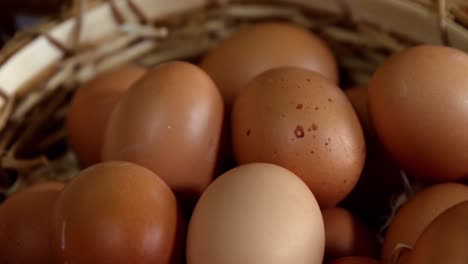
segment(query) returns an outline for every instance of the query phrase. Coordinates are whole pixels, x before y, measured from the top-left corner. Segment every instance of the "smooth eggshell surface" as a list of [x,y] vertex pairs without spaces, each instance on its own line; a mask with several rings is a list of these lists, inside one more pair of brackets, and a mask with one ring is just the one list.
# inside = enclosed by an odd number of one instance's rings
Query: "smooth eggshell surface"
[[214,179],[223,119],[223,103],[220,95],[215,85],[208,75],[195,65],[183,62],[170,62],[159,66],[151,70],[130,89],[118,104],[109,121],[103,152],[104,160],[121,160],[136,163],[151,170],[161,177],[171,188],[179,198],[194,201]]
[[286,66],[294,66],[318,72],[335,83],[338,81],[338,72],[335,59],[331,51],[323,40],[305,29],[293,24],[281,22],[266,22],[247,27],[239,31],[208,53],[201,64],[202,68],[214,79],[220,90],[227,106],[231,107],[236,97],[253,78],[266,70]]
[[412,247],[423,232],[432,221],[446,210],[455,205],[464,201],[468,201],[468,187],[462,184],[452,183],[440,184],[429,187],[418,192],[401,208],[400,208],[387,231],[383,246],[382,255],[382,260],[389,260],[398,244],[403,244]]
[[443,263],[458,264],[463,264],[468,263],[468,253],[467,249],[468,241],[468,202],[464,202],[447,210],[433,221],[427,228],[418,240],[413,250],[404,264],[439,264]]
[[324,251],[324,230],[322,216],[318,205],[313,195],[304,183],[295,175],[289,171],[276,165],[255,163],[238,167],[225,173],[212,183],[200,199],[195,209],[189,225],[187,244],[187,264],[256,264],[260,263],[277,264],[291,263],[298,264],[321,264]]
[[135,164],[124,162],[107,162],[92,166],[79,173],[64,189],[57,201],[52,221],[54,249],[60,263],[86,264],[93,263],[109,264],[150,263],[169,264],[173,257],[173,253],[177,246],[177,205],[176,198],[165,182],[152,172],[147,169]]
[[377,238],[362,222],[345,209],[337,207],[323,210],[322,213],[324,221],[326,242],[325,249],[325,259],[329,261],[348,256],[357,256],[376,257],[379,255]]
[[10,198],[0,205],[0,263],[43,263],[51,264],[56,263],[52,242],[51,216],[53,212],[55,203],[64,185],[61,183],[50,182],[48,183],[43,183],[24,189]]
[[458,181],[468,176],[468,138],[466,134],[468,127],[468,55],[460,50],[439,46],[417,46],[395,54],[379,67],[369,83],[369,98],[368,104],[371,121],[380,139],[387,150],[401,165],[406,172],[425,181],[436,182]]
[[82,167],[87,167],[101,161],[101,155],[105,133],[108,121],[112,111],[122,95],[130,88],[130,86],[145,74],[146,69],[133,65],[129,65],[100,74],[86,83],[79,87],[71,102],[67,111],[66,129],[68,141],[75,153]]

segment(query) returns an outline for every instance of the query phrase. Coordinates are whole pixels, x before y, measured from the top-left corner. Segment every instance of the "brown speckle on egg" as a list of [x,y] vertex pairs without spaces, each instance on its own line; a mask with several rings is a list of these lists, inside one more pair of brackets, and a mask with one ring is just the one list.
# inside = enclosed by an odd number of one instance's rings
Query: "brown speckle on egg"
[[298,125],[297,125],[295,130],[294,131],[295,134],[297,138],[303,138],[305,134],[302,126]]

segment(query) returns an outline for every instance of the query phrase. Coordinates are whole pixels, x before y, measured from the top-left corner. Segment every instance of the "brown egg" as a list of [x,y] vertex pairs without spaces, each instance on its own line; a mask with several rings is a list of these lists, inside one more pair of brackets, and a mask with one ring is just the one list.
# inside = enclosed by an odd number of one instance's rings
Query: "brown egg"
[[389,152],[409,174],[424,180],[430,181],[443,182],[460,180],[468,176],[468,138],[465,133],[468,129],[468,106],[468,56],[463,52],[452,48],[436,46],[418,46],[401,52],[394,55],[378,68],[369,85],[369,111],[372,122],[381,141]]
[[383,226],[387,219],[386,217],[392,213],[392,201],[395,201],[404,191],[404,183],[400,174],[400,169],[394,161],[388,157],[383,149],[376,142],[371,140],[366,140],[367,149],[366,159],[364,169],[360,177],[358,182],[352,191],[345,199],[342,203],[342,206],[350,210],[358,216],[362,218],[371,229],[376,230]]
[[392,222],[388,230],[383,244],[382,257],[383,260],[389,260],[398,244],[403,244],[412,247],[423,232],[430,223],[443,212],[449,208],[461,202],[468,200],[468,186],[454,183],[447,183],[433,186],[418,192],[399,210]]
[[106,136],[103,155],[104,160],[120,160],[132,162],[144,166],[159,175],[183,201],[188,200],[192,201],[202,193],[214,177],[223,120],[223,105],[221,97],[215,85],[208,75],[196,66],[183,62],[173,62],[161,65],[150,71],[139,81],[132,88],[122,99],[117,106],[110,119]]
[[0,263],[40,263],[49,264],[56,263],[54,256],[54,252],[51,241],[51,217],[57,197],[58,197],[63,187],[61,183],[50,182],[36,185],[25,189],[5,201],[0,207]]
[[307,69],[321,73],[335,83],[338,81],[338,71],[334,56],[324,41],[305,29],[291,23],[277,22],[269,22],[247,27],[236,33],[218,46],[205,57],[201,65],[214,80],[218,86],[229,109],[233,102],[250,80],[259,74],[267,70],[284,66],[294,66]]
[[336,207],[323,210],[322,212],[325,229],[325,260],[329,261],[348,256],[355,256],[378,257],[378,245],[376,237],[360,220],[355,217],[348,211],[342,208]]
[[167,185],[156,175],[147,169],[135,164],[123,162],[110,162],[95,165],[81,172],[63,191],[58,200],[53,217],[54,245],[58,259],[63,263],[85,264],[92,263],[126,264],[131,263],[157,263],[166,264],[170,262],[176,242],[177,210],[177,205],[175,197]]
[[391,203],[397,196],[404,192],[403,182],[400,175],[400,168],[396,162],[389,157],[377,139],[373,130],[370,124],[367,109],[367,86],[357,86],[346,90],[345,92],[353,106],[361,122],[366,138],[366,142],[367,150],[365,166],[361,176],[353,191],[347,196],[343,203],[346,208],[350,208],[353,212],[364,218],[376,230],[381,227],[386,219],[382,216],[390,215],[392,210]]
[[364,132],[369,133],[371,130],[368,113],[367,104],[367,98],[368,90],[366,86],[356,86],[345,90],[345,92],[348,98],[352,104],[355,111],[362,125]]
[[87,167],[101,161],[101,154],[107,122],[112,111],[123,93],[125,93],[133,83],[143,76],[146,71],[145,69],[134,65],[130,65],[110,71],[101,74],[84,84],[78,89],[69,106],[67,113],[66,128],[68,141],[76,154],[79,161],[83,167]]
[[316,73],[302,69],[290,67],[285,67],[267,71],[254,79],[237,99],[233,109],[232,118],[232,137],[233,147],[236,159],[241,164],[256,162],[265,162],[280,165],[290,170],[300,177],[307,184],[314,194],[322,208],[333,207],[350,193],[358,180],[363,167],[365,156],[365,144],[362,130],[357,117],[349,101],[343,92],[335,84]]
[[276,264],[292,263],[297,264],[322,264],[324,245],[324,230],[322,216],[318,205],[313,195],[307,187],[296,175],[285,169],[275,165],[254,163],[238,167],[225,173],[211,184],[202,196],[197,204],[189,224],[187,243],[187,264],[257,264],[261,263]]
[[329,264],[379,264],[379,261],[370,258],[364,257],[352,256],[348,256],[350,257],[346,257],[336,260]]
[[449,209],[435,219],[427,228],[418,240],[413,251],[411,252],[407,261],[405,264],[439,264],[443,263],[452,264],[464,264],[468,263],[468,253],[467,249],[468,241],[468,202],[464,202]]

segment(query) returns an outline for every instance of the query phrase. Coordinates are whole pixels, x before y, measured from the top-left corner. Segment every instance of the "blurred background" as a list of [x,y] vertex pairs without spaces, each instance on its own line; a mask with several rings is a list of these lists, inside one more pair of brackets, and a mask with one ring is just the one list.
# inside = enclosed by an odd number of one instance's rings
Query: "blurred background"
[[44,16],[57,13],[64,5],[70,2],[67,0],[0,0],[0,47],[4,45],[7,40],[13,36],[16,31],[35,23]]

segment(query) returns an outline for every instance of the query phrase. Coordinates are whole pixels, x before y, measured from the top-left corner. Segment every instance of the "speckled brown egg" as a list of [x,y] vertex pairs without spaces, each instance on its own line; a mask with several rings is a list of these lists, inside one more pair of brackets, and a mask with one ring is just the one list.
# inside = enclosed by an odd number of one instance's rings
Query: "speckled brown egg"
[[448,209],[434,220],[427,228],[418,240],[413,250],[404,264],[439,264],[443,263],[458,264],[463,264],[468,263],[468,253],[467,249],[468,241],[468,202],[464,202]]
[[338,207],[323,210],[322,213],[324,221],[326,242],[325,247],[325,260],[329,261],[348,256],[356,256],[375,257],[379,256],[378,244],[376,236],[358,219],[350,212],[345,209]]
[[79,87],[72,100],[67,111],[66,129],[68,141],[75,153],[81,165],[85,167],[92,165],[101,161],[101,154],[106,126],[111,113],[121,96],[128,90],[131,85],[144,75],[147,69],[134,65],[128,65],[98,75],[94,78]]
[[161,65],[151,70],[128,91],[116,107],[112,114],[108,125],[103,152],[103,159],[107,161],[112,160],[120,160],[132,162],[143,166],[151,170],[161,177],[171,188],[179,198],[192,202],[199,196],[214,178],[223,120],[223,104],[221,96],[214,83],[208,75],[198,67],[192,64],[184,62],[170,62]]
[[464,201],[468,201],[468,187],[462,184],[452,183],[445,183],[432,186],[416,193],[398,212],[392,222],[386,234],[383,246],[382,255],[382,259],[389,261],[398,244],[403,244],[410,247],[414,245],[423,232],[432,221],[447,209],[455,205]]
[[334,82],[338,81],[338,73],[334,56],[323,40],[305,29],[293,24],[284,22],[267,22],[249,26],[239,31],[208,53],[201,64],[202,68],[214,79],[222,94],[226,104],[230,109],[236,96],[241,92],[248,82],[261,73],[267,70],[284,66],[294,66],[316,71]]
[[297,264],[322,264],[325,240],[323,222],[320,209],[313,195],[305,184],[293,173],[281,167],[271,164],[263,164],[255,163],[241,166],[227,172],[214,181],[203,194],[196,206],[192,217],[190,221],[187,239],[187,264],[257,264],[261,263],[276,264],[292,263]]
[[468,54],[453,48],[438,46],[417,46],[398,53],[392,56],[378,68],[369,84],[369,111],[372,122],[380,139],[389,153],[394,157],[409,174],[424,180],[434,182],[443,182],[460,180],[468,176],[468,138],[466,134],[468,128]]
[[55,203],[63,187],[62,183],[50,182],[48,183],[43,183],[24,189],[10,198],[0,205],[0,263],[42,263],[52,264],[59,263],[55,261],[54,248],[51,242],[52,237],[51,218]]
[[241,164],[256,162],[267,162],[282,166],[290,170],[303,179],[312,191],[322,208],[333,207],[350,193],[358,180],[362,170],[366,151],[363,133],[358,119],[351,104],[344,93],[332,82],[320,75],[311,71],[292,67],[285,67],[267,71],[254,79],[237,99],[234,106],[232,116],[232,142],[236,160]]
[[165,182],[149,170],[138,165],[126,162],[107,162],[92,166],[79,173],[64,189],[57,201],[52,219],[54,250],[59,263],[87,264],[92,263],[112,264],[145,263],[154,263],[169,264],[177,245],[177,232],[178,218],[176,198]]

